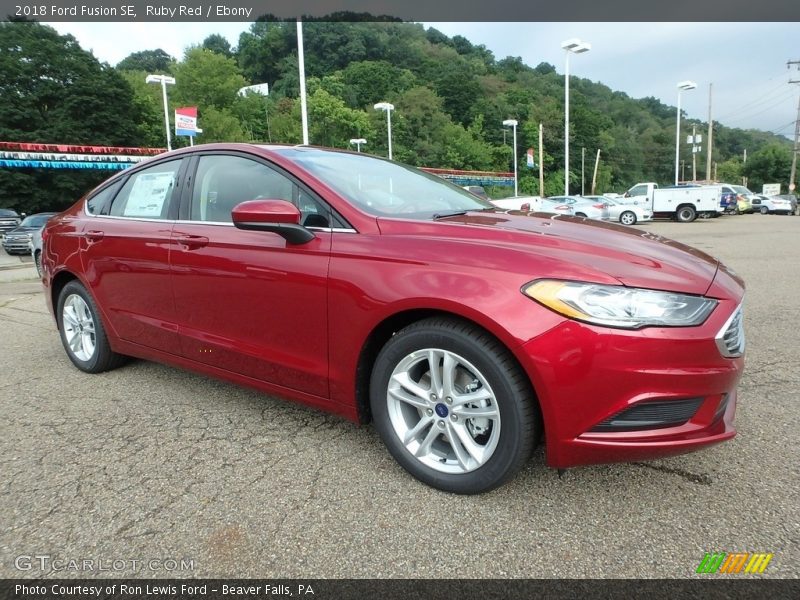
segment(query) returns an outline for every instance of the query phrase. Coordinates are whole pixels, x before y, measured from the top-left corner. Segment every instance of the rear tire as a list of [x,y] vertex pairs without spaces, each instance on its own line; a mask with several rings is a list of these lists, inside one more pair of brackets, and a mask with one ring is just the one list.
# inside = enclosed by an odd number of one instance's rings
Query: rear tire
[[371,376],[370,399],[375,426],[388,450],[401,466],[417,479],[440,490],[462,494],[478,494],[494,489],[515,475],[529,458],[541,434],[541,416],[529,380],[514,358],[500,342],[476,327],[453,318],[433,317],[410,325],[393,336],[380,351]]
[[76,279],[66,284],[59,294],[56,313],[58,327],[63,345],[69,358],[78,369],[88,373],[98,373],[116,368],[125,363],[128,358],[112,351],[109,343],[95,302],[84,286]]
[[676,214],[676,219],[680,222],[686,223],[694,221],[697,217],[697,213],[693,206],[686,205],[679,208]]

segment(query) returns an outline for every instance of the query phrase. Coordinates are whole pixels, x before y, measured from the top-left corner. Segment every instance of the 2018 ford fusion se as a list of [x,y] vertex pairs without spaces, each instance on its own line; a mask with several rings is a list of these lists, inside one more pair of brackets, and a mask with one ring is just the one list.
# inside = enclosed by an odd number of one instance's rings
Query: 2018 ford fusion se
[[500,485],[520,469],[542,438],[551,467],[649,459],[691,451],[733,438],[737,383],[743,368],[743,281],[712,257],[677,242],[631,228],[568,217],[500,210],[462,189],[411,167],[366,155],[307,147],[213,144],[165,153],[111,178],[48,223],[44,233],[43,283],[67,356],[80,369],[93,374],[119,366],[128,355],[175,365],[312,405],[362,423],[372,420],[390,453],[412,475],[434,487],[458,493],[479,493]]

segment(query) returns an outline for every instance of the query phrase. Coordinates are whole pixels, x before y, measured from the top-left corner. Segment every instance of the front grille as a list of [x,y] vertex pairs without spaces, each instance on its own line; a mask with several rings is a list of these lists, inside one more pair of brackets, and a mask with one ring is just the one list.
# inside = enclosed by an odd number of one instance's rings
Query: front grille
[[652,401],[639,403],[622,411],[607,419],[590,430],[593,432],[612,432],[646,430],[678,426],[687,422],[696,412],[702,403],[703,397],[664,401]]
[[743,305],[740,305],[734,312],[715,338],[719,350],[723,357],[734,358],[742,356],[745,349],[745,338],[743,312]]

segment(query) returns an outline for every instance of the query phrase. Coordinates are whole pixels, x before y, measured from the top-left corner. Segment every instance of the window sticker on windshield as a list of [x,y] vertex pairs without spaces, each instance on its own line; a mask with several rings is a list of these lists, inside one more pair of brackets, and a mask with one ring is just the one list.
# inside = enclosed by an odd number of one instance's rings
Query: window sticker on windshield
[[132,187],[123,212],[123,216],[150,217],[160,217],[166,200],[172,188],[174,181],[174,173],[169,172],[165,173],[144,173],[137,177]]

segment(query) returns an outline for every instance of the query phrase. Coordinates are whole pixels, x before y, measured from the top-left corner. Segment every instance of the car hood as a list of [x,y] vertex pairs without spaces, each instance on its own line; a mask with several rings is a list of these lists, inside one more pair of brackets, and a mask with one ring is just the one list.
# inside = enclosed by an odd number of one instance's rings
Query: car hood
[[709,289],[718,269],[719,260],[697,249],[644,230],[572,216],[555,216],[517,211],[496,211],[492,212],[473,212],[429,222],[378,219],[383,234],[403,233],[417,235],[456,238],[484,245],[511,247],[522,253],[536,256],[549,272],[538,276],[559,277],[561,273],[602,282],[611,278],[624,285],[703,295]]
[[17,227],[8,231],[5,235],[21,234],[25,234],[32,233],[40,227]]

